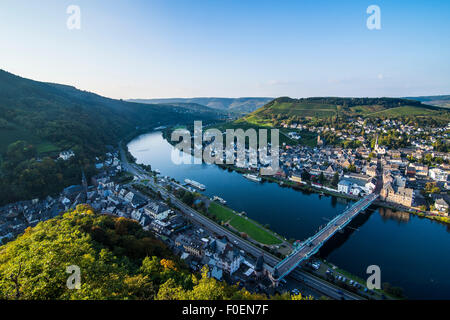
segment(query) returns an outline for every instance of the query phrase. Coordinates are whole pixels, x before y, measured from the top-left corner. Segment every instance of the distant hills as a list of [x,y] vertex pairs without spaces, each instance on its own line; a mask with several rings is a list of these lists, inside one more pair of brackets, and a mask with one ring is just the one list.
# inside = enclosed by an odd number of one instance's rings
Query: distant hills
[[373,118],[402,118],[407,121],[418,123],[444,123],[450,120],[450,112],[444,108],[424,104],[419,101],[396,98],[353,98],[325,97],[294,99],[287,97],[281,97],[270,102],[253,112],[236,121],[237,122],[266,126],[280,125],[282,122],[335,121],[340,118],[347,119],[352,117]]
[[247,113],[252,112],[257,109],[261,107],[272,100],[274,98],[262,97],[253,97],[231,98],[202,97],[200,98],[178,98],[156,99],[133,99],[127,101],[133,102],[155,104],[172,104],[176,103],[189,104],[196,104],[205,106],[211,108],[230,112],[241,113]]
[[406,97],[406,99],[414,100],[422,102],[430,105],[448,108],[450,108],[450,95],[438,95],[436,96],[428,96],[410,97]]

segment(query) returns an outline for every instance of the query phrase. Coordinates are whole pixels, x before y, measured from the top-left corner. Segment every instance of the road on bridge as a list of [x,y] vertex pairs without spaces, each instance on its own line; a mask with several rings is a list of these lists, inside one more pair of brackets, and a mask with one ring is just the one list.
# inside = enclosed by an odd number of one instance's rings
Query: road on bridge
[[332,220],[315,235],[307,240],[297,249],[290,255],[275,267],[278,269],[279,279],[283,278],[298,266],[303,261],[310,258],[313,255],[318,252],[319,248],[338,231],[342,229],[357,215],[371,204],[379,195],[375,193],[372,193],[357,202],[343,213]]

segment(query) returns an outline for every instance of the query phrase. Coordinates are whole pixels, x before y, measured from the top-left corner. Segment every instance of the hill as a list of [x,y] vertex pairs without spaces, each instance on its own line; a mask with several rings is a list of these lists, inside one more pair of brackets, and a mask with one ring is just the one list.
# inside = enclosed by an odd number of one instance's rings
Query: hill
[[[212,121],[224,116],[213,110],[190,110],[183,107],[140,104],[106,98],[93,93],[82,91],[70,86],[40,82],[22,78],[0,69],[0,190],[0,204],[56,193],[66,186],[80,182],[81,172],[83,168],[88,176],[94,171],[93,166],[96,157],[104,155],[107,145],[116,145],[118,141],[133,132],[138,128],[152,128],[163,125],[190,123],[195,120]],[[73,150],[77,156],[69,161],[53,161],[60,150]]]
[[450,114],[446,109],[424,104],[418,101],[394,98],[349,98],[327,97],[297,99],[293,99],[286,97],[282,97],[274,100],[257,110],[236,121],[238,123],[247,123],[262,126],[278,126],[284,122],[313,123],[318,124],[340,120],[345,121],[356,118],[389,119],[395,118],[418,124],[437,124],[449,122]]
[[130,101],[142,103],[155,103],[159,104],[164,103],[164,104],[183,103],[191,103],[198,104],[209,107],[215,109],[224,110],[229,112],[242,113],[248,113],[253,111],[261,107],[265,104],[272,100],[274,98],[258,97],[227,98],[203,97],[205,98],[178,98],[156,99],[138,99],[128,100]]
[[[151,232],[145,230],[135,221],[123,218],[95,214],[90,207],[81,204],[77,209],[27,229],[22,236],[0,247],[0,299],[16,299],[29,300],[114,299],[118,300],[129,299],[177,299],[203,300],[210,299],[265,299],[265,296],[252,294],[245,290],[216,280],[207,276],[207,269],[202,270],[202,274],[191,274],[182,260],[172,254],[163,242],[155,238]],[[78,266],[80,271],[80,290],[70,289],[66,286],[69,275],[65,269],[70,266]],[[277,298],[290,299],[289,293]]]
[[439,95],[435,96],[428,96],[410,97],[404,98],[407,99],[414,100],[431,105],[441,107],[450,108],[450,95]]
[[[97,151],[99,146],[114,142],[120,137],[139,126],[153,127],[163,124],[177,123],[201,118],[205,120],[218,118],[218,113],[211,110],[205,110],[199,115],[198,110],[190,111],[185,108],[174,106],[167,106],[140,104],[106,98],[93,93],[82,91],[70,86],[35,81],[19,77],[4,71],[0,70],[0,130],[4,133],[20,128],[44,142],[51,142],[61,148],[68,148],[81,144],[85,148]],[[0,151],[5,151],[5,142],[0,141]],[[9,136],[13,136],[13,133],[9,132]]]

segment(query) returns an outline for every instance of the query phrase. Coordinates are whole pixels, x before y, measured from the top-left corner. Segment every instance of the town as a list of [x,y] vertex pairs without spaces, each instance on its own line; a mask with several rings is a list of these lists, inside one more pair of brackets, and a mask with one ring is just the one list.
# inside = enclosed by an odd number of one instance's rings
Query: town
[[[278,182],[283,185],[288,185],[334,195],[357,199],[373,192],[379,179],[382,184],[378,205],[409,212],[445,222],[450,222],[448,215],[450,199],[448,193],[450,186],[448,180],[450,169],[450,153],[441,151],[443,142],[449,138],[450,124],[444,127],[418,127],[403,124],[398,120],[377,120],[373,122],[361,119],[350,119],[349,124],[342,130],[330,125],[317,127],[305,124],[282,123],[281,133],[290,138],[293,143],[283,142],[280,148],[279,169],[274,176],[265,176],[261,170],[270,165],[270,161],[257,163],[249,161],[237,162],[230,167],[238,171],[256,174],[260,174],[262,179]],[[303,134],[316,137],[312,145],[301,143]],[[376,167],[379,160],[383,169],[380,177],[376,177]],[[265,155],[268,150],[260,147],[257,151]],[[253,150],[246,150],[247,156]],[[235,143],[234,150],[239,149]],[[332,139],[330,144],[325,142]]]
[[[110,146],[103,160],[96,164],[97,174],[88,181],[83,171],[81,184],[67,187],[57,196],[18,202],[0,208],[0,240],[5,243],[42,221],[52,218],[81,204],[88,204],[98,213],[132,219],[140,223],[145,230],[150,230],[169,246],[193,271],[200,271],[205,264],[209,267],[211,277],[231,283],[238,283],[253,292],[273,293],[274,287],[270,275],[271,267],[265,263],[263,255],[246,252],[233,240],[206,227],[172,204],[170,200],[151,188],[151,182],[173,193],[196,193],[194,182],[182,184],[169,177],[161,177],[158,171],[144,165],[129,164],[121,152]],[[448,222],[448,173],[450,169],[448,152],[434,151],[437,139],[447,139],[449,127],[425,130],[401,125],[395,121],[386,120],[381,127],[374,127],[366,123],[356,122],[355,128],[364,128],[366,134],[372,132],[371,136],[357,140],[362,144],[354,149],[325,144],[327,133],[333,129],[325,127],[310,127],[294,124],[290,125],[288,135],[292,140],[301,140],[304,132],[314,132],[317,136],[316,146],[283,143],[281,148],[279,170],[274,176],[260,176],[264,179],[297,188],[306,188],[315,191],[356,200],[374,192],[377,186],[381,186],[380,196],[376,204]],[[412,146],[393,149],[380,144],[379,137],[396,127],[397,132],[410,136]],[[256,177],[262,168],[269,166],[270,162],[255,165],[246,161],[233,164],[235,170],[252,173]],[[59,158],[66,161],[75,156],[71,149],[60,153]],[[356,131],[346,134],[341,131],[335,134],[343,139],[355,139]],[[195,201],[226,203],[219,197],[208,199],[203,196]],[[320,268],[320,261],[312,261],[307,264],[314,271]],[[353,280],[352,289],[368,290]],[[334,272],[330,269],[325,269],[327,278]],[[332,279],[346,279],[341,274]],[[434,139],[418,138],[432,135]],[[295,288],[291,292],[298,295],[299,290]],[[381,175],[377,168],[379,164],[382,168]]]
[[[191,194],[196,191],[187,184],[183,185],[167,176],[161,177],[156,170],[152,171],[145,165],[130,164],[125,156],[121,157],[120,150],[111,150],[105,156],[105,160],[96,164],[98,173],[88,182],[83,172],[81,184],[69,186],[63,190],[59,196],[37,199],[10,204],[0,208],[1,229],[0,238],[4,244],[23,233],[25,229],[75,208],[79,205],[87,204],[97,213],[136,220],[146,230],[151,231],[181,258],[191,270],[199,272],[205,264],[210,269],[209,275],[218,280],[241,286],[252,292],[270,295],[276,292],[290,291],[292,295],[307,294],[318,298],[325,295],[321,288],[325,282],[307,286],[306,275],[294,275],[290,281],[282,280],[274,287],[271,275],[274,260],[269,253],[265,256],[263,250],[257,249],[246,243],[246,239],[236,240],[240,236],[234,236],[228,231],[223,232],[214,222],[203,222],[195,216],[162,196],[160,191],[155,191],[151,186],[156,186],[162,190],[170,190],[174,196],[179,190]],[[312,272],[317,272],[320,268],[326,281],[330,281],[353,291],[379,298],[380,296],[367,289],[365,285],[349,279],[316,260],[311,260],[306,266]],[[327,295],[339,298],[344,293],[334,286]],[[202,197],[198,201],[224,203],[223,199],[217,197],[210,199]],[[68,151],[60,154],[67,160],[74,155]],[[348,298],[352,299],[356,297],[349,294]]]
[[[253,292],[270,292],[270,280],[264,276],[264,260],[262,256],[254,257],[239,249],[234,242],[223,236],[219,236],[195,223],[161,198],[161,196],[146,188],[141,192],[142,185],[138,185],[138,177],[134,177],[123,169],[118,150],[106,153],[105,161],[96,165],[99,173],[88,182],[84,174],[80,185],[73,185],[65,188],[58,197],[48,197],[42,200],[38,199],[10,204],[0,208],[0,242],[5,243],[23,233],[25,229],[75,208],[81,204],[88,204],[97,213],[132,219],[138,222],[146,230],[150,230],[180,257],[192,271],[200,271],[204,265],[209,266],[210,276],[220,281],[224,280],[230,283],[238,283]],[[175,189],[182,188],[189,192],[193,190],[187,186],[183,186],[166,177],[158,177],[153,173],[158,184],[164,185],[166,189],[170,185]],[[74,155],[69,151],[65,151],[59,155],[67,160]]]

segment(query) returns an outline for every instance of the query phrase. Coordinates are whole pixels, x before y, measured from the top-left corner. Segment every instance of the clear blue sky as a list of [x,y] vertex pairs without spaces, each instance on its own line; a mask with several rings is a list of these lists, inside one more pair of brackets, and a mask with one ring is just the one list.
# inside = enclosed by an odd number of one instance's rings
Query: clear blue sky
[[[68,84],[114,98],[138,98],[216,96],[227,97],[250,96],[397,96],[450,94],[450,1],[392,1],[350,1],[320,0],[302,1],[226,0],[182,1],[160,0],[156,1],[66,0],[1,0],[0,5],[0,68],[16,74],[38,80]],[[368,30],[366,26],[367,6],[377,4],[381,9],[381,30]],[[81,8],[81,30],[67,30],[67,7],[73,3]]]

